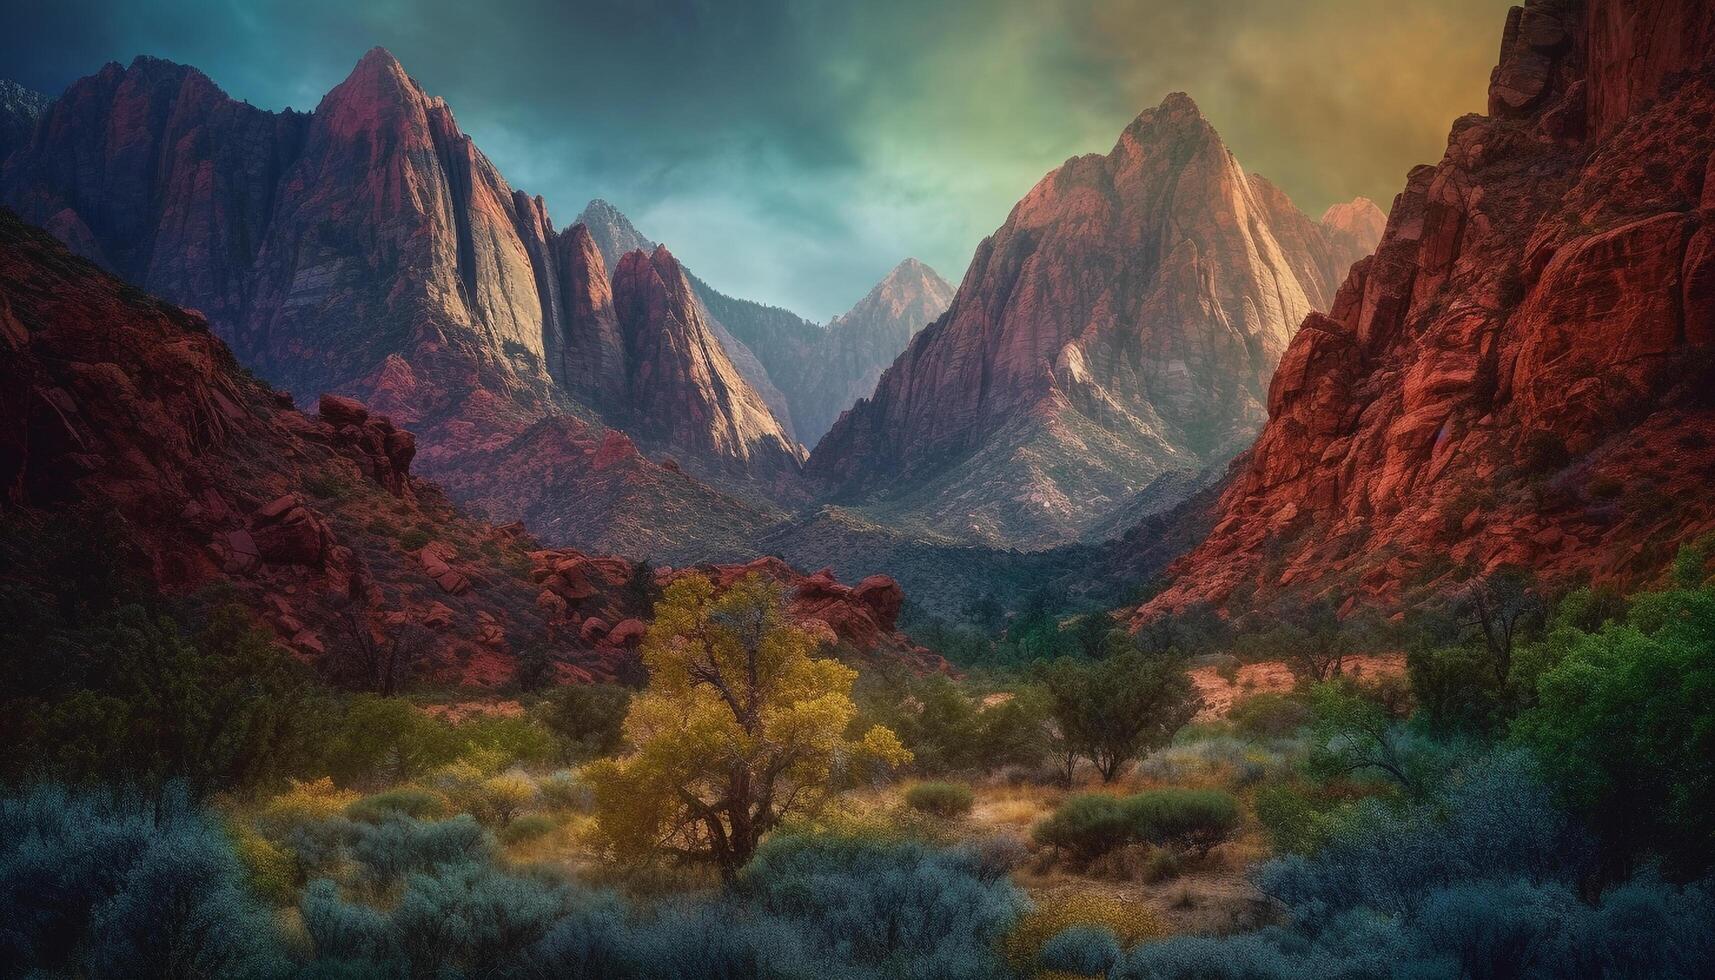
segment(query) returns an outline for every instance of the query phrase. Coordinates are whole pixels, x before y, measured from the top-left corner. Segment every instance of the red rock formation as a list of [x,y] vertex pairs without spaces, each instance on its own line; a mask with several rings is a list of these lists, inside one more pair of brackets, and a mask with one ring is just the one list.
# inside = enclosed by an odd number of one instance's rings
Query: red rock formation
[[873,397],[849,411],[815,449],[806,471],[853,498],[886,491],[880,509],[950,532],[998,543],[1047,545],[1077,537],[1166,470],[1203,468],[1233,456],[1262,422],[1266,380],[1304,314],[1327,305],[1358,248],[1330,237],[1263,179],[1245,174],[1188,97],[1176,93],[1132,122],[1109,155],[1074,158],[1043,179],[980,248],[947,314],[919,335],[881,379]]
[[1320,221],[1323,231],[1331,242],[1336,242],[1344,253],[1358,257],[1369,254],[1380,240],[1385,229],[1387,217],[1369,198],[1359,197],[1352,201],[1331,206],[1325,211]]
[[[242,371],[201,317],[148,298],[72,255],[50,237],[0,210],[0,513],[24,523],[46,520],[73,505],[97,510],[105,530],[143,558],[145,572],[161,589],[189,596],[219,581],[305,660],[338,657],[351,629],[349,609],[380,643],[414,623],[433,635],[425,668],[437,680],[488,685],[510,680],[517,645],[544,641],[566,680],[585,681],[635,673],[634,649],[643,628],[624,596],[635,566],[628,560],[543,548],[517,525],[489,526],[457,513],[435,486],[410,476],[410,436],[352,398],[326,396],[316,417],[302,414],[284,397]],[[830,583],[820,586],[815,604],[794,604],[866,656],[905,655],[913,665],[926,657],[892,631],[900,597],[883,582],[867,582],[855,591]],[[792,589],[806,578],[777,563],[768,573]],[[591,451],[624,457],[626,446],[592,439]],[[0,575],[30,577],[28,562],[0,568]],[[727,578],[742,572],[740,566],[715,566],[708,571]],[[626,472],[623,457],[608,471]]]
[[710,467],[736,466],[739,471],[785,486],[799,474],[800,452],[756,393],[744,382],[702,316],[684,272],[665,246],[657,246],[652,255],[637,251],[623,257],[614,272],[612,294],[625,349],[628,411],[623,427],[641,439],[679,448]]
[[765,557],[743,564],[709,565],[663,573],[669,582],[674,576],[691,572],[708,575],[722,588],[748,575],[759,575],[777,582],[787,593],[789,613],[802,624],[826,631],[829,642],[841,644],[871,662],[899,663],[918,673],[950,672],[951,666],[937,654],[917,645],[895,627],[904,596],[898,584],[885,575],[867,577],[856,588],[840,584],[829,569],[806,576],[776,557]]
[[[607,273],[584,234],[556,234],[541,200],[513,190],[456,124],[445,102],[427,95],[386,51],[376,48],[310,114],[266,112],[230,99],[194,69],[146,58],[78,82],[50,106],[29,142],[5,164],[0,196],[85,255],[146,289],[202,311],[243,362],[271,381],[311,397],[327,390],[355,397],[415,429],[421,441],[423,472],[505,507],[496,517],[512,518],[546,502],[514,476],[487,468],[497,447],[582,404],[609,422],[638,417],[617,359],[619,339],[608,301]],[[591,544],[628,516],[588,512],[566,542]],[[683,428],[687,445],[650,445],[687,456],[733,442]],[[745,454],[710,470],[741,473],[747,488],[774,485],[775,470],[750,475]],[[712,552],[713,543],[687,539],[686,546]]]
[[1388,606],[1504,564],[1525,564],[1554,579],[1585,578],[1636,586],[1662,567],[1678,544],[1715,525],[1707,488],[1715,470],[1715,330],[1715,155],[1714,14],[1707,3],[1630,0],[1538,0],[1510,13],[1490,92],[1490,115],[1456,121],[1443,162],[1411,172],[1374,257],[1356,265],[1327,316],[1311,315],[1281,362],[1270,391],[1268,424],[1222,497],[1211,537],[1176,565],[1176,584],[1141,611],[1146,617],[1197,600],[1315,595]]
[[564,311],[557,345],[558,361],[550,366],[574,398],[604,413],[623,413],[628,410],[625,348],[613,306],[612,290],[605,263],[586,225],[575,224],[556,241],[557,277]]

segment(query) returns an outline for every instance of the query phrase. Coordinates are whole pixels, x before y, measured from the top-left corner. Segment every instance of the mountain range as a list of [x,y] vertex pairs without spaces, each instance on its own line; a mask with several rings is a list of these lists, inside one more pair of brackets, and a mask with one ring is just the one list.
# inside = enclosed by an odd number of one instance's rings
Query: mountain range
[[1188,95],[1176,93],[1136,117],[1108,153],[1075,157],[1044,177],[979,248],[956,290],[916,260],[904,260],[847,313],[824,325],[713,289],[599,198],[559,229],[540,199],[512,189],[436,100],[377,47],[312,112],[268,112],[229,98],[195,69],[149,58],[107,66],[50,101],[11,84],[0,89],[0,200],[121,280],[186,308],[263,380],[291,390],[303,410],[343,396],[413,440],[409,463],[477,519],[522,522],[547,545],[682,563],[772,554],[855,581],[885,571],[943,614],[987,593],[1053,584],[1096,601],[1156,571],[1177,554],[1166,589],[1131,614],[1137,622],[1204,602],[1239,607],[1327,597],[1390,608],[1501,567],[1526,563],[1553,577],[1635,584],[1657,573],[1677,544],[1715,526],[1702,488],[1711,474],[1712,310],[1709,11],[1691,0],[1536,0],[1510,15],[1485,114],[1456,121],[1442,163],[1413,170],[1388,214],[1361,198],[1310,218],[1269,181],[1243,168]]
[[[472,519],[411,470],[418,444],[411,433],[350,398],[325,394],[311,413],[241,369],[202,316],[147,296],[67,252],[63,245],[0,210],[0,502],[9,575],[28,578],[41,568],[79,560],[80,548],[98,547],[161,590],[193,601],[241,602],[284,643],[321,669],[334,670],[384,654],[407,657],[413,670],[440,682],[486,686],[510,682],[525,650],[539,651],[561,682],[633,677],[647,614],[634,581],[642,574],[664,586],[683,570],[641,567],[629,559],[543,546],[519,524],[497,526]],[[904,597],[894,581],[878,576],[849,587],[826,575],[806,576],[773,559],[699,569],[726,582],[753,571],[771,577],[788,592],[792,614],[858,653],[933,671],[944,665],[893,630]]]
[[[844,410],[872,391],[882,370],[902,352],[913,335],[947,309],[954,289],[926,265],[911,257],[901,262],[849,311],[822,327],[782,308],[727,296],[687,272],[703,313],[742,374],[804,445],[813,447]],[[641,234],[624,214],[602,199],[592,200],[576,220],[589,228],[607,263],[614,264],[626,251],[652,249],[655,243]]]

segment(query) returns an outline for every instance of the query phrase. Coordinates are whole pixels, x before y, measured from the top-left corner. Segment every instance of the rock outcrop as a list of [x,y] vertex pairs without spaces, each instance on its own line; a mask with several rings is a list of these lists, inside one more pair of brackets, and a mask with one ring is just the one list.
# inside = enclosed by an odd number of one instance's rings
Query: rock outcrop
[[1707,492],[1715,470],[1715,33],[1715,8],[1695,0],[1534,0],[1509,14],[1486,114],[1456,121],[1442,162],[1411,171],[1375,256],[1356,265],[1327,314],[1309,316],[1280,364],[1269,393],[1269,422],[1221,498],[1210,538],[1173,566],[1177,582],[1138,613],[1147,618],[1198,601],[1265,603],[1281,597],[1331,596],[1343,605],[1391,608],[1505,565],[1524,565],[1553,580],[1640,585],[1662,568],[1678,544],[1715,527],[1715,507]]
[[883,376],[874,394],[842,417],[813,451],[807,471],[847,499],[874,503],[876,512],[993,544],[1044,546],[1079,538],[1106,513],[1168,470],[1206,468],[1234,455],[1261,425],[1267,381],[1299,322],[1312,310],[1327,308],[1337,284],[1368,244],[1325,232],[1265,179],[1245,173],[1188,96],[1176,93],[1132,122],[1109,154],[1076,157],[1043,179],[979,248],[947,314],[920,333]]
[[[612,424],[639,416],[619,368],[620,339],[610,306],[608,271],[586,233],[556,232],[541,200],[514,190],[457,125],[446,103],[425,93],[386,50],[376,48],[311,113],[266,111],[232,100],[196,70],[146,57],[81,80],[49,106],[29,141],[5,163],[0,194],[28,220],[46,227],[78,252],[145,289],[201,311],[247,367],[305,397],[330,391],[355,397],[415,430],[422,442],[418,466],[465,494],[500,483],[526,497],[481,493],[508,520],[541,503],[521,481],[489,469],[495,449],[547,419],[580,414]],[[695,457],[716,439],[686,429],[684,444],[643,441],[646,451]],[[741,455],[703,469],[723,477],[736,472],[746,487],[774,485],[777,473],[750,474]],[[623,515],[591,513],[566,543],[590,545]],[[659,469],[640,453],[631,465]]]
[[[646,628],[627,585],[638,569],[630,560],[542,546],[518,525],[494,526],[468,518],[410,470],[416,447],[411,435],[354,398],[326,395],[312,416],[241,369],[201,316],[149,298],[67,252],[61,244],[0,209],[0,510],[9,528],[0,576],[28,584],[36,568],[65,556],[12,552],[27,529],[81,516],[120,554],[137,555],[138,571],[161,589],[194,602],[218,583],[302,658],[332,670],[355,644],[421,643],[421,671],[441,682],[490,685],[509,681],[522,645],[544,643],[560,680],[571,682],[637,676],[635,649]],[[795,614],[828,624],[830,641],[847,643],[853,652],[935,670],[938,661],[894,632],[899,587],[876,580],[853,589],[769,561],[755,567],[711,566],[701,570],[723,581],[761,569],[791,593]],[[588,464],[622,472],[635,451],[611,432]]]

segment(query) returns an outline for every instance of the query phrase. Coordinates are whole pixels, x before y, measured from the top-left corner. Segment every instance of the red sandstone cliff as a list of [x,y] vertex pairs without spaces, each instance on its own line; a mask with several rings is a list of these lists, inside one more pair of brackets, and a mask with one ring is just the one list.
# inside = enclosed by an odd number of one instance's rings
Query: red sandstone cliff
[[[327,390],[355,396],[419,431],[421,469],[515,517],[541,502],[531,488],[491,468],[494,451],[545,421],[571,413],[619,424],[642,415],[613,360],[619,338],[608,304],[607,270],[584,235],[556,233],[540,199],[513,190],[455,123],[445,103],[424,93],[389,53],[377,47],[310,113],[270,113],[233,101],[196,70],[144,57],[126,68],[111,64],[51,104],[29,143],[7,160],[0,192],[26,219],[43,225],[80,253],[146,289],[202,311],[244,364],[307,399]],[[730,453],[707,471],[771,487],[780,476],[771,468],[751,475],[746,464],[773,455],[711,434],[678,428],[642,443],[650,452],[697,455],[713,444]],[[705,553],[730,535],[724,521],[761,519],[733,500],[683,529],[683,554]],[[564,542],[593,546],[630,515],[590,513]],[[638,453],[628,463],[639,483],[663,482],[667,472]],[[579,465],[574,458],[530,461],[533,468]]]
[[789,492],[801,465],[800,453],[759,396],[745,383],[703,317],[683,270],[665,246],[657,246],[650,255],[638,250],[623,256],[613,274],[612,296],[626,355],[625,371],[628,384],[626,428],[640,438],[677,447],[714,467],[729,463],[753,477],[779,483],[781,492]]
[[1195,601],[1260,602],[1285,594],[1389,606],[1504,564],[1527,564],[1549,577],[1639,584],[1662,567],[1678,544],[1715,526],[1715,410],[1715,7],[1698,0],[1536,0],[1509,14],[1486,114],[1456,121],[1442,162],[1412,171],[1374,257],[1356,265],[1327,315],[1310,315],[1284,357],[1269,392],[1269,421],[1220,501],[1213,534],[1174,567],[1175,585],[1140,611],[1146,617]]
[[[632,561],[539,547],[519,526],[493,527],[452,508],[436,486],[411,476],[415,437],[351,398],[324,395],[315,416],[297,411],[285,397],[242,371],[202,317],[147,297],[73,256],[50,237],[0,210],[0,511],[14,529],[76,508],[95,517],[120,550],[140,556],[141,572],[167,593],[184,594],[221,582],[287,645],[311,663],[338,656],[359,629],[377,644],[396,642],[410,630],[427,674],[445,681],[490,685],[510,680],[520,647],[544,643],[562,681],[592,680],[634,669],[632,651],[645,629],[626,599]],[[824,624],[828,638],[860,654],[935,670],[944,665],[894,631],[902,596],[895,582],[877,577],[852,588],[768,561],[700,569],[722,581],[756,570],[782,583],[800,620]],[[611,470],[636,452],[613,433],[590,465]],[[64,556],[27,556],[0,569],[0,575],[28,580],[32,561]],[[663,581],[684,572],[660,569]]]
[[994,543],[1046,545],[1078,537],[1165,470],[1205,468],[1238,452],[1262,422],[1266,382],[1298,323],[1312,310],[1326,308],[1341,277],[1367,244],[1329,235],[1263,178],[1246,174],[1188,97],[1176,93],[1132,122],[1109,154],[1076,157],[1043,179],[979,248],[946,316],[920,333],[882,378],[873,396],[848,412],[813,451],[807,472],[856,500],[875,494],[879,507],[956,535]]

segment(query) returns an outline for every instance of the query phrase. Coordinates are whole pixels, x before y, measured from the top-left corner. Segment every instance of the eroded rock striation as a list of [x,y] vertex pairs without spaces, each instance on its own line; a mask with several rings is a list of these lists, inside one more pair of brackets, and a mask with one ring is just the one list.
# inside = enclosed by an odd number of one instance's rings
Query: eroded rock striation
[[682,268],[665,246],[657,246],[650,255],[638,250],[622,257],[613,275],[613,302],[624,343],[629,394],[625,426],[641,438],[679,447],[707,460],[729,461],[754,477],[781,481],[783,493],[799,472],[802,456],[759,396],[745,383],[703,316]]
[[882,377],[874,394],[842,417],[812,453],[807,471],[848,499],[876,503],[877,510],[981,542],[1041,546],[1079,538],[1106,513],[1170,469],[1201,470],[1235,455],[1262,424],[1267,381],[1299,322],[1313,309],[1326,309],[1347,269],[1371,244],[1358,239],[1366,221],[1344,217],[1336,235],[1296,210],[1282,192],[1258,176],[1246,174],[1189,97],[1176,93],[1132,122],[1109,154],[1075,157],[1040,181],[997,232],[981,244],[947,314],[919,334]]
[[[0,509],[9,531],[0,575],[27,584],[39,563],[64,562],[66,555],[15,552],[30,527],[77,519],[97,529],[114,553],[134,558],[138,571],[167,593],[193,598],[219,582],[297,655],[331,671],[359,645],[409,644],[423,674],[448,683],[491,685],[510,681],[523,645],[545,644],[556,675],[568,683],[637,675],[635,649],[647,627],[628,584],[640,570],[631,560],[542,546],[519,525],[493,526],[455,510],[437,487],[411,474],[417,444],[412,434],[356,399],[329,394],[311,415],[241,369],[201,315],[147,297],[67,252],[61,244],[0,209]],[[723,582],[755,570],[775,579],[789,595],[794,616],[825,625],[828,638],[860,656],[897,659],[922,670],[945,666],[894,631],[902,594],[891,580],[868,580],[853,588],[767,560],[751,566],[709,566],[697,569]],[[590,465],[612,471],[636,452],[611,431]],[[657,569],[662,583],[686,571]]]
[[1279,366],[1268,395],[1269,422],[1220,499],[1210,538],[1174,565],[1176,584],[1139,611],[1144,618],[1197,601],[1266,602],[1282,597],[1332,596],[1344,605],[1390,607],[1506,565],[1526,565],[1551,579],[1638,585],[1664,567],[1678,544],[1715,527],[1715,507],[1707,492],[1715,467],[1715,68],[1715,7],[1692,0],[1534,0],[1509,14],[1486,114],[1457,120],[1441,163],[1412,170],[1375,255],[1355,266],[1328,313],[1309,316]]
[[[513,189],[457,125],[446,103],[425,93],[389,53],[377,47],[311,112],[267,112],[231,99],[195,69],[145,57],[81,80],[47,108],[30,141],[8,159],[0,185],[5,201],[80,253],[145,289],[201,311],[246,366],[303,397],[332,392],[353,396],[419,432],[423,471],[473,494],[494,482],[530,494],[520,481],[488,468],[497,449],[548,419],[568,415],[611,426],[642,415],[623,374],[621,340],[611,307],[609,269],[585,231],[556,232],[541,200]],[[640,441],[644,450],[704,464],[696,472],[772,487],[779,474],[748,472],[748,461],[771,457],[739,442],[682,428]],[[682,530],[691,549],[727,534],[718,523],[755,507],[734,501]],[[592,513],[572,543],[590,545],[621,516]],[[541,501],[485,492],[508,520]],[[640,452],[632,461],[639,482],[654,481],[660,468]],[[708,449],[731,455],[701,459]]]

